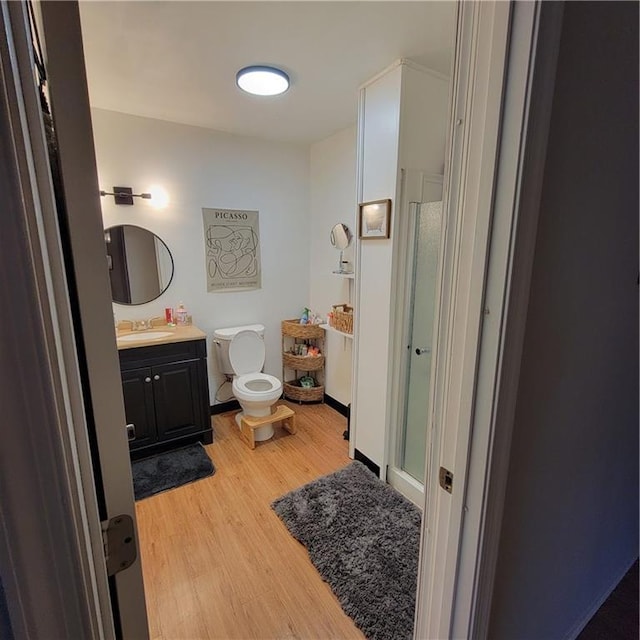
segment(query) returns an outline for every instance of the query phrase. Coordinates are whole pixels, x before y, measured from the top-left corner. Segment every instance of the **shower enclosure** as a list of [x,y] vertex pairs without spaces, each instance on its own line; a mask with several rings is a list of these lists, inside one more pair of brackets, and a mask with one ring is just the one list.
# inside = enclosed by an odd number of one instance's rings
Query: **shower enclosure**
[[400,305],[397,319],[402,325],[402,342],[399,346],[396,361],[399,382],[397,390],[396,425],[388,474],[389,482],[415,503],[422,507],[424,491],[425,462],[428,445],[428,433],[430,422],[432,386],[435,346],[435,324],[437,309],[437,297],[440,272],[439,266],[442,231],[442,201],[435,201],[408,204],[407,215],[405,279],[404,304]]
[[405,401],[405,416],[401,450],[401,468],[416,480],[422,483],[425,470],[426,437],[428,420],[432,359],[435,299],[441,229],[442,202],[431,202],[415,206],[413,259],[411,304],[409,314],[408,334],[410,339],[407,346],[407,387]]

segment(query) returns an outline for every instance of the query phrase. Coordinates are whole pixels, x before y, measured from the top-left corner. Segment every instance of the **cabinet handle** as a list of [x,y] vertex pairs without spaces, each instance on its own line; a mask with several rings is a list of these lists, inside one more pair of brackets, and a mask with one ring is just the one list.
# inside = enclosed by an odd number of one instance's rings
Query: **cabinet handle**
[[126,425],[126,431],[129,442],[135,440],[136,435],[135,434],[135,425],[132,423],[130,423]]
[[144,383],[149,383],[151,382],[151,378],[150,377],[146,377],[144,381],[146,382]]
[[157,374],[153,376],[153,379],[157,381],[158,380],[160,379],[160,375]]

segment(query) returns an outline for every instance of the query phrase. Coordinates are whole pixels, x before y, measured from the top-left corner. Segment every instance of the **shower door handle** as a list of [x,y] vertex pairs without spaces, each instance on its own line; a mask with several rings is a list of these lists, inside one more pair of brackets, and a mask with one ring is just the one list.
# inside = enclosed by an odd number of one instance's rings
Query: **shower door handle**
[[432,349],[424,347],[426,348],[416,348],[415,351],[416,355],[421,355],[424,353],[430,353]]

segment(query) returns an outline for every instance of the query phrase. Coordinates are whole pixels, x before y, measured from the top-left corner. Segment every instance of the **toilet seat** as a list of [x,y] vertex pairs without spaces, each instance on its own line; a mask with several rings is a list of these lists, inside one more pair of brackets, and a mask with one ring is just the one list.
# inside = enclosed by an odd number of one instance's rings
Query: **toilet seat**
[[229,359],[236,374],[232,385],[234,394],[238,400],[257,401],[276,399],[282,394],[282,383],[277,377],[260,372],[264,364],[265,352],[264,342],[261,336],[252,330],[245,330],[237,333],[232,340],[229,349]]
[[282,384],[278,378],[270,375],[256,372],[234,378],[232,386],[235,397],[241,402],[268,402],[277,400],[280,396],[282,392]]
[[236,377],[233,384],[236,389],[255,398],[268,395],[281,389],[282,385],[280,381],[277,377],[263,373],[255,372]]
[[260,372],[264,366],[265,356],[265,347],[263,338],[256,331],[244,330],[237,333],[233,338],[229,346],[229,359],[236,376],[241,376],[255,372]]

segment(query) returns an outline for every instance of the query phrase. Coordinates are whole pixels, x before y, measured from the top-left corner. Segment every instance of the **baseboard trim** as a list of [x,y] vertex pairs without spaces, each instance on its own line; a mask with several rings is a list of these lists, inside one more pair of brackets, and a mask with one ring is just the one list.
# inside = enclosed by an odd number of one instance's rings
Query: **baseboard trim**
[[380,467],[371,460],[357,449],[354,449],[354,459],[362,463],[368,468],[376,475],[380,478]]
[[329,406],[345,417],[349,417],[349,407],[345,405],[328,395],[324,393],[324,402]]
[[240,410],[240,406],[238,401],[234,399],[226,402],[220,403],[215,404],[210,407],[211,415],[215,415],[227,412],[229,411]]
[[595,599],[588,611],[573,627],[564,637],[564,640],[576,640],[580,634],[591,620],[596,614],[600,608],[611,595],[621,581],[626,575],[638,558],[637,554],[629,564],[625,562],[621,571],[616,572],[617,577],[614,580],[612,585],[605,589],[604,593]]

